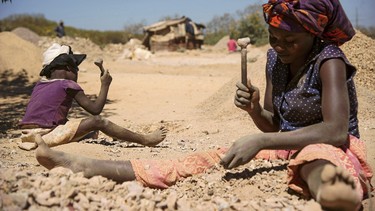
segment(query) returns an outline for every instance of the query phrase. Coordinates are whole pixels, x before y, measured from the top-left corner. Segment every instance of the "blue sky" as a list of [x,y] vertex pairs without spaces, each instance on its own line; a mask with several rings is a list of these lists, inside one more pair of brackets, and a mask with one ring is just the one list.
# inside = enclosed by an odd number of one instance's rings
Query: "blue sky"
[[[126,25],[143,22],[146,24],[151,24],[158,21],[162,18],[167,16],[184,15],[189,17],[196,22],[205,24],[211,20],[215,16],[220,16],[225,13],[234,15],[248,6],[253,4],[267,2],[264,0],[158,0],[154,1],[150,0],[109,0],[107,1],[101,0],[12,0],[12,2],[0,3],[0,20],[13,14],[42,14],[48,19],[56,22],[63,20],[66,26],[71,26],[82,29],[105,30],[122,30]],[[340,0],[354,27],[357,23],[363,26],[375,26],[375,14],[373,11],[375,7],[375,0]]]

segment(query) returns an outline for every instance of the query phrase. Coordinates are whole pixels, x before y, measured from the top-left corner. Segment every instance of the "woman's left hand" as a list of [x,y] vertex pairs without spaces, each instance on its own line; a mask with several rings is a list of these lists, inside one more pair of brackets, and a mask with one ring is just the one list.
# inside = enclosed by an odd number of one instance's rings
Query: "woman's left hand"
[[250,135],[241,138],[235,141],[228,151],[222,159],[220,164],[224,166],[224,168],[230,169],[247,163],[256,156],[256,155],[261,149],[261,137],[258,135]]

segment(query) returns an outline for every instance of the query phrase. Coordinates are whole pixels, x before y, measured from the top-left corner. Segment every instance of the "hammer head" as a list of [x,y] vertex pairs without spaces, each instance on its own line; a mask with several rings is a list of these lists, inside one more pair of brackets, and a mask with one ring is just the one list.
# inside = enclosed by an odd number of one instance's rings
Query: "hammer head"
[[93,63],[98,66],[99,66],[99,67],[103,65],[103,59],[100,58],[98,59]]
[[103,75],[105,71],[103,65],[103,59],[100,58],[98,59],[95,61],[94,60],[94,64],[98,66],[101,72],[101,77]]
[[249,43],[250,43],[250,38],[248,37],[244,37],[246,38],[239,38],[237,41],[237,45],[241,47],[241,49],[246,48]]

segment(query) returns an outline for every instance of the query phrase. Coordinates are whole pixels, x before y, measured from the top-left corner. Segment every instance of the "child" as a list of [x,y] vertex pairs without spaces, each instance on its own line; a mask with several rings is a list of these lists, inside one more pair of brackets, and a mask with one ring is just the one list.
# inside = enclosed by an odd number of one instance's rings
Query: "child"
[[[90,100],[85,94],[83,89],[77,83],[79,66],[86,57],[86,54],[74,54],[69,46],[54,43],[43,53],[43,68],[40,73],[40,76],[44,76],[36,85],[33,90],[30,101],[27,106],[25,115],[19,125],[21,129],[25,129],[27,135],[21,138],[23,142],[33,140],[33,133],[40,133],[48,146],[54,146],[77,141],[93,131],[101,131],[111,137],[124,141],[134,142],[146,146],[155,146],[165,139],[167,131],[163,126],[148,135],[138,134],[121,127],[104,118],[99,115],[102,111],[106,101],[109,88],[112,78],[106,69],[101,78],[101,86],[98,98],[94,101]],[[72,120],[68,121],[67,116],[72,104],[73,99],[84,109],[94,116],[79,120]]]

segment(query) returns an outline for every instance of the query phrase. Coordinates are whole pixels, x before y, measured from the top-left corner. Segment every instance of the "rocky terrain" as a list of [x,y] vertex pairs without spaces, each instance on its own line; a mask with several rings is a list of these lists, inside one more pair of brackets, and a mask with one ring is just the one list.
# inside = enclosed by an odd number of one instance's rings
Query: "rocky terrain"
[[[143,49],[136,39],[124,45],[112,45],[100,48],[87,39],[65,37],[61,39],[55,38],[40,37],[26,28],[21,28],[11,32],[0,32],[0,58],[1,90],[0,107],[1,111],[0,142],[0,210],[206,210],[321,210],[320,205],[313,200],[303,198],[288,190],[286,183],[286,161],[265,161],[255,160],[233,170],[225,170],[219,165],[203,174],[190,177],[165,190],[154,189],[143,187],[137,182],[127,182],[119,184],[100,176],[85,179],[81,173],[73,173],[67,169],[59,168],[48,171],[35,160],[35,151],[25,151],[18,148],[17,142],[20,132],[16,126],[23,114],[34,83],[38,78],[41,65],[41,53],[53,42],[71,45],[74,51],[88,54],[87,58],[80,67],[79,82],[87,95],[95,98],[100,89],[99,70],[93,63],[98,57],[103,58],[105,68],[109,69],[113,78],[107,103],[102,115],[114,122],[131,130],[146,133],[161,125],[165,126],[169,131],[166,140],[156,147],[151,148],[129,143],[120,143],[100,133],[98,139],[87,139],[80,142],[58,146],[53,149],[98,159],[123,160],[146,158],[159,159],[180,157],[198,151],[214,149],[220,146],[228,146],[237,139],[246,134],[259,132],[248,116],[233,105],[235,84],[240,78],[240,53],[226,53],[225,39],[214,46],[206,46],[202,49],[182,52],[157,52],[151,55],[141,54],[137,56],[129,56],[138,48]],[[361,137],[367,144],[369,163],[375,168],[375,112],[373,105],[375,99],[374,40],[358,32],[352,41],[342,46],[349,59],[359,69],[356,76],[359,104],[359,114]],[[265,53],[269,46],[257,48],[250,46],[248,50],[248,75],[263,94],[265,82],[264,77]],[[71,112],[70,118],[83,118],[89,115],[75,105]],[[366,199],[363,203],[364,210],[370,210],[372,200]]]

